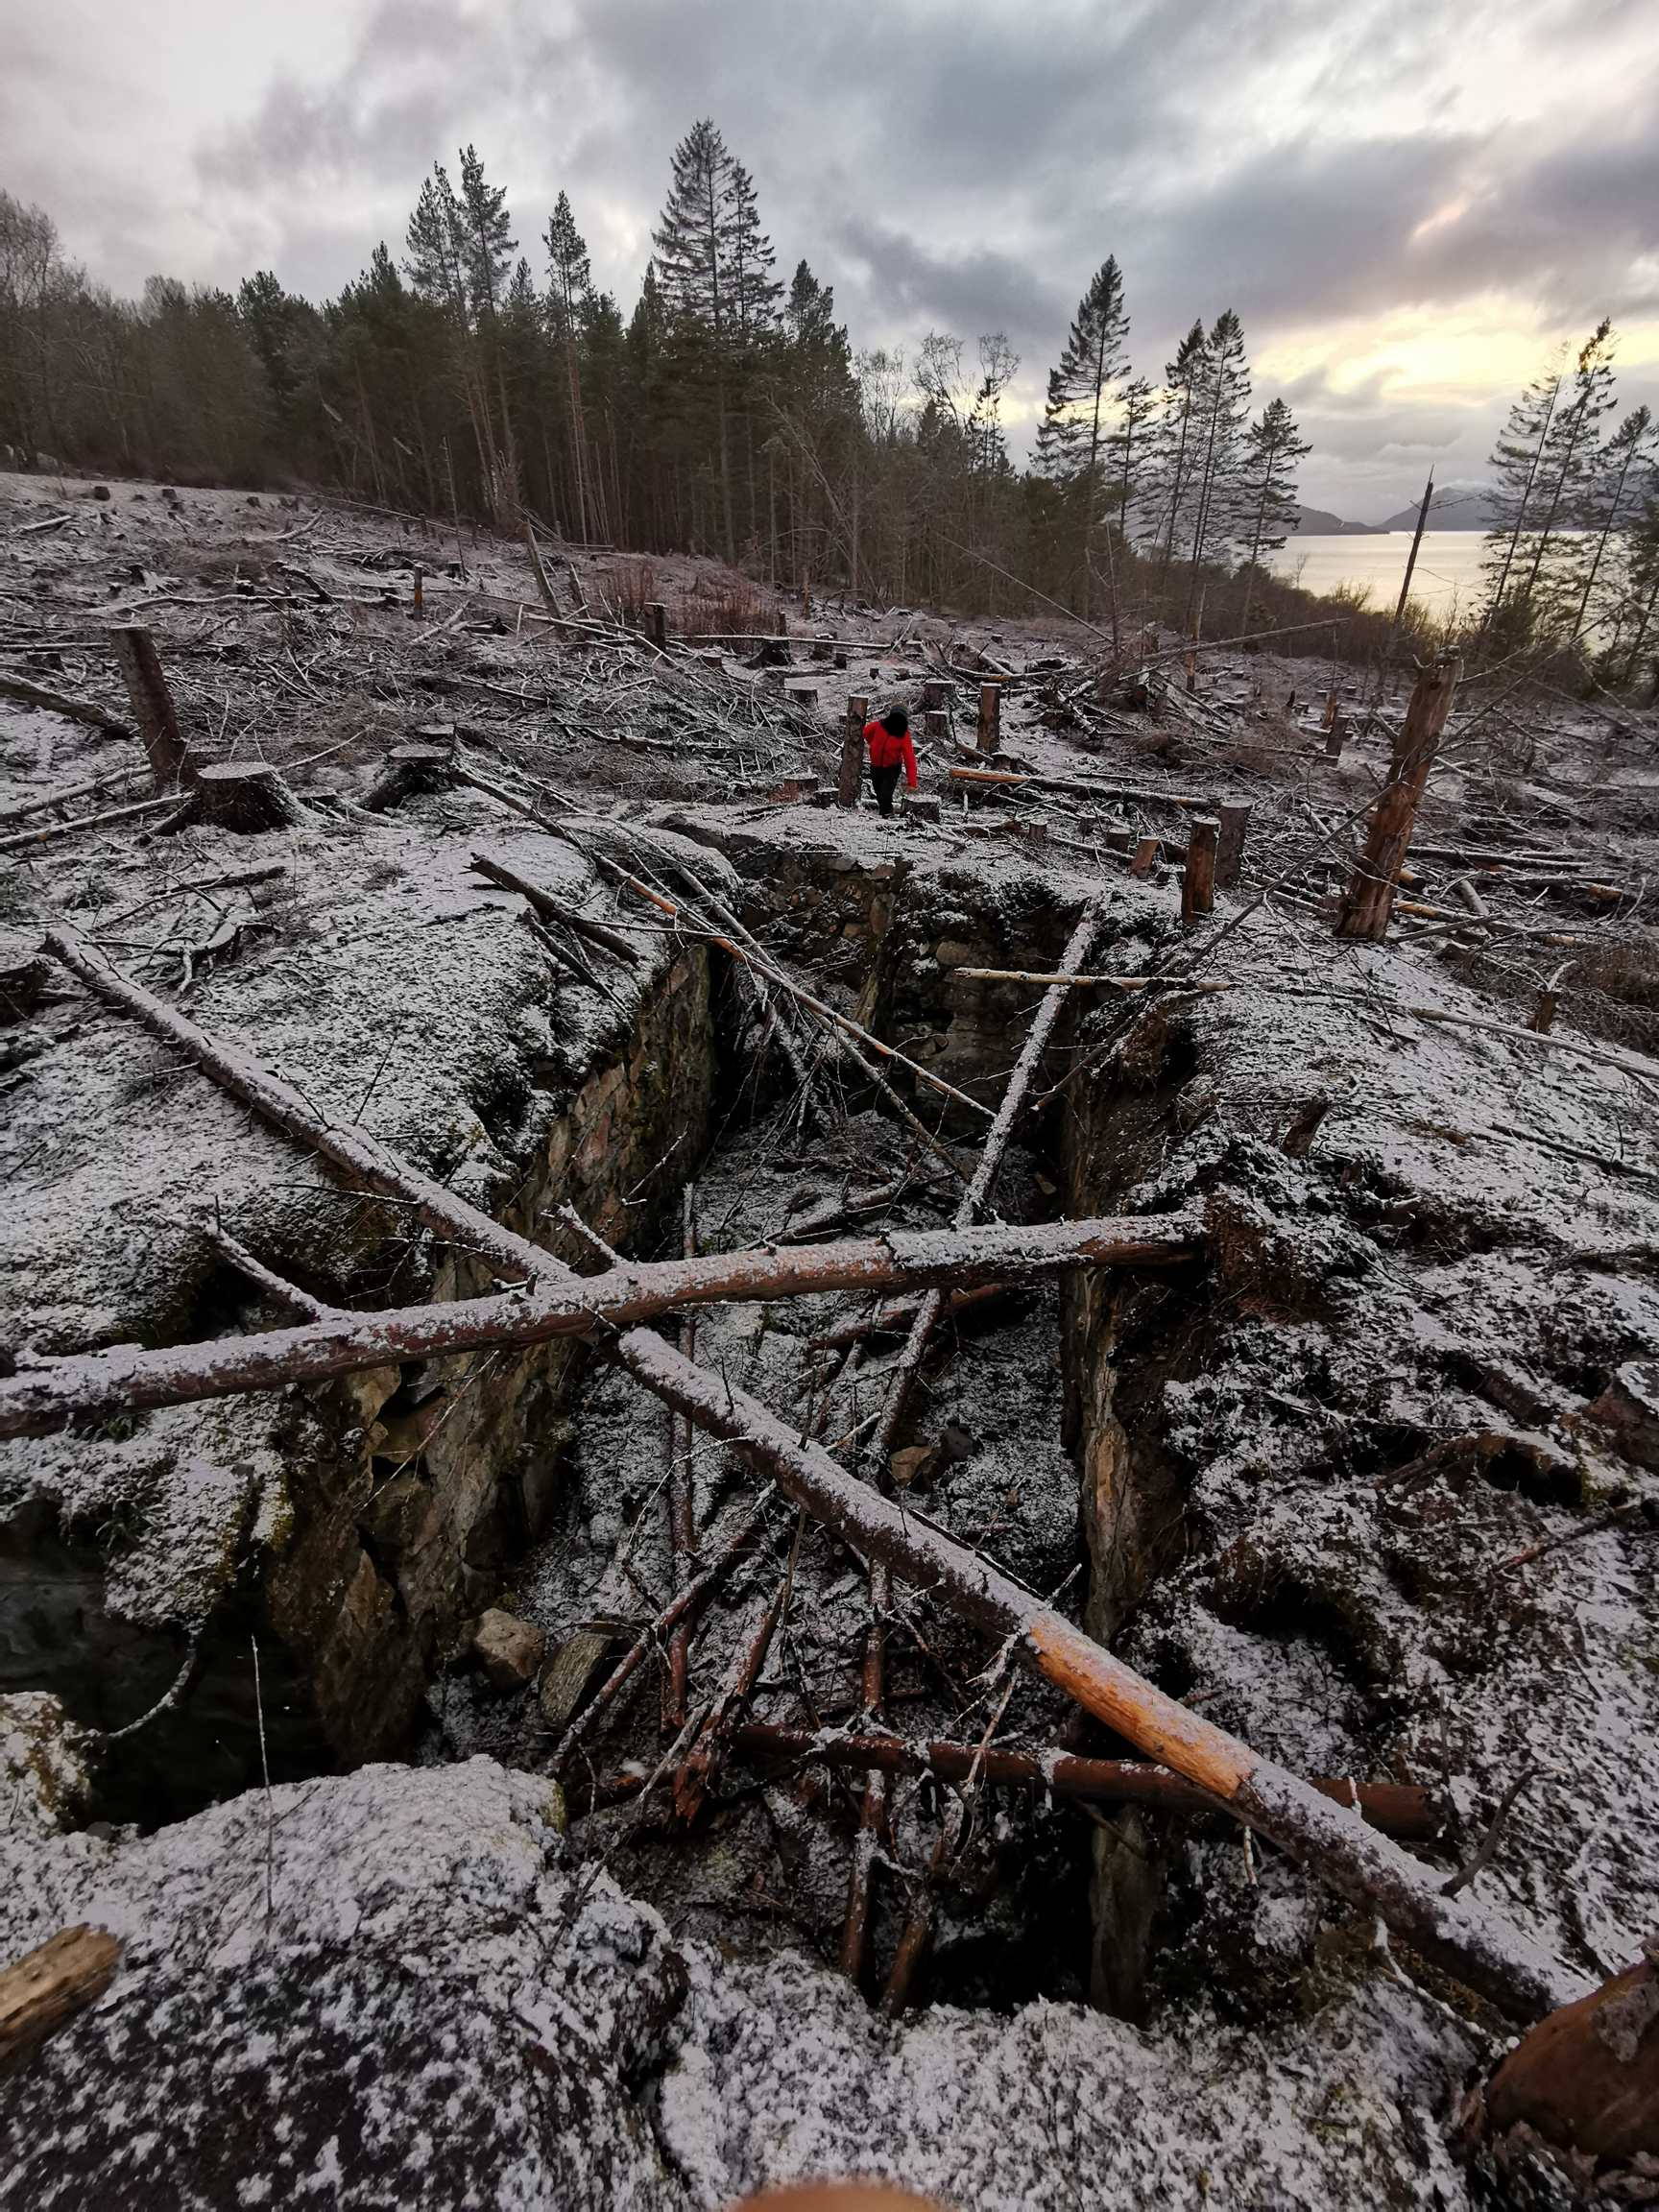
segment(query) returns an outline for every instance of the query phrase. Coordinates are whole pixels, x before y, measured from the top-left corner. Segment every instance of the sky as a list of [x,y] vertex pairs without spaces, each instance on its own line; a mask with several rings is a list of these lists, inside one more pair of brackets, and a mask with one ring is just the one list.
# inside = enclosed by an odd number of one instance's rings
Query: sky
[[1023,448],[1079,295],[1108,252],[1123,270],[1135,369],[1156,380],[1184,329],[1231,306],[1242,317],[1259,401],[1284,395],[1315,446],[1301,478],[1305,502],[1372,521],[1416,499],[1431,466],[1442,485],[1478,481],[1508,402],[1560,339],[1579,343],[1603,313],[1619,327],[1620,399],[1659,404],[1659,0],[0,0],[0,188],[47,208],[69,255],[116,291],[136,292],[151,273],[230,286],[257,266],[314,298],[341,288],[383,237],[397,252],[424,172],[471,141],[508,192],[521,249],[543,276],[540,235],[558,190],[567,190],[600,282],[632,309],[678,137],[707,114],[753,175],[784,278],[803,255],[830,286],[854,348],[915,347],[928,330],[1004,331],[1022,361],[1009,410],[1016,450]]

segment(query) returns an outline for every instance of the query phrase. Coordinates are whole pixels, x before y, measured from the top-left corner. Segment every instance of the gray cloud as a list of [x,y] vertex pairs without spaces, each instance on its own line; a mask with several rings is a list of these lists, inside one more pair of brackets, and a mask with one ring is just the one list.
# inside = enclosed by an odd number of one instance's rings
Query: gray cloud
[[[314,295],[339,289],[383,236],[396,250],[424,172],[473,140],[509,196],[528,256],[558,189],[568,189],[603,282],[632,302],[677,137],[709,113],[753,172],[784,271],[804,254],[832,286],[855,345],[916,344],[926,327],[1005,331],[1024,360],[1016,400],[1034,405],[1079,294],[1107,251],[1124,267],[1137,366],[1155,375],[1191,318],[1236,306],[1255,349],[1288,332],[1361,335],[1365,319],[1401,306],[1451,311],[1503,292],[1510,327],[1586,325],[1603,310],[1633,320],[1659,306],[1659,31],[1649,0],[975,0],[946,13],[931,0],[893,0],[878,13],[846,0],[782,10],[772,0],[301,0],[257,19],[204,0],[172,0],[173,43],[113,14],[108,51],[84,52],[66,17],[36,12],[11,29],[0,96],[0,185],[45,203],[95,275],[132,289],[152,268],[227,283],[259,264]],[[1403,403],[1382,375],[1339,390],[1324,370],[1288,388],[1317,448],[1305,481],[1318,503],[1401,502],[1430,454],[1477,474],[1508,393],[1473,394],[1467,407]],[[1528,119],[1516,128],[1489,76],[1509,67]]]

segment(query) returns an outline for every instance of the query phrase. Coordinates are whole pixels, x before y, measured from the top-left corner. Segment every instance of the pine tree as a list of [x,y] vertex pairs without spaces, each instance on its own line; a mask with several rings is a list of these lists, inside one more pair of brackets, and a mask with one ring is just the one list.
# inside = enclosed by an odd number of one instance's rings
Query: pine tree
[[765,338],[776,328],[782,285],[773,277],[776,256],[770,240],[760,227],[757,199],[752,178],[742,164],[733,160],[727,196],[729,213],[732,261],[731,297],[734,333],[738,340],[752,345]]
[[1231,309],[1219,315],[1205,343],[1202,381],[1198,393],[1196,462],[1194,473],[1195,505],[1184,627],[1192,627],[1205,555],[1229,541],[1238,519],[1238,473],[1240,448],[1247,420],[1250,380],[1239,320]]
[[1262,554],[1282,547],[1296,523],[1299,509],[1296,476],[1297,464],[1312,449],[1310,443],[1301,439],[1296,420],[1285,399],[1276,397],[1247,432],[1238,475],[1238,486],[1244,524],[1239,541],[1248,545],[1244,558],[1246,584],[1240,630],[1248,631],[1254,589]]
[[1572,385],[1558,405],[1546,442],[1539,478],[1539,519],[1530,549],[1532,557],[1517,594],[1522,621],[1529,619],[1542,584],[1544,623],[1553,629],[1562,617],[1562,601],[1570,595],[1574,540],[1565,536],[1584,523],[1600,441],[1600,421],[1613,406],[1612,324],[1605,318],[1578,353]]
[[733,199],[733,158],[712,121],[702,119],[673,151],[669,195],[660,225],[653,232],[660,286],[688,343],[686,368],[694,373],[696,354],[705,354],[710,365],[716,417],[716,445],[723,537],[728,561],[736,562],[728,418],[735,220]]
[[1482,570],[1488,586],[1479,637],[1483,639],[1506,603],[1509,585],[1533,508],[1534,493],[1566,373],[1565,349],[1556,349],[1541,373],[1511,406],[1504,429],[1489,459],[1496,482],[1491,497],[1492,521],[1486,533]]
[[1604,569],[1617,580],[1618,562],[1608,565],[1609,551],[1633,528],[1659,473],[1655,427],[1650,410],[1642,404],[1630,412],[1602,447],[1588,488],[1580,518],[1587,537],[1574,548],[1582,582],[1572,620],[1569,644],[1575,644],[1583,636]]
[[1166,366],[1165,380],[1159,398],[1154,467],[1155,538],[1162,541],[1160,574],[1166,577],[1178,538],[1184,533],[1193,485],[1195,411],[1199,405],[1201,381],[1206,373],[1207,342],[1202,324],[1196,321],[1181,343],[1174,360]]
[[1157,415],[1157,396],[1148,379],[1137,378],[1125,385],[1118,399],[1117,419],[1109,443],[1109,468],[1118,491],[1118,537],[1125,546],[1131,536],[1131,516],[1142,505],[1148,494],[1154,445],[1152,434]]
[[499,501],[500,468],[493,422],[481,372],[472,318],[471,253],[467,218],[443,164],[435,162],[432,174],[424,181],[406,231],[406,266],[416,297],[442,310],[451,369],[464,399],[476,448],[480,476],[493,511]]
[[1104,462],[1115,386],[1126,373],[1125,344],[1129,327],[1118,266],[1111,255],[1096,272],[1077,309],[1059,363],[1049,373],[1044,418],[1038,436],[1038,467],[1062,489],[1075,509],[1081,554],[1081,613],[1089,616],[1094,533],[1102,517]]
[[480,385],[493,382],[501,412],[500,464],[492,490],[492,507],[498,524],[507,522],[517,506],[518,471],[516,435],[508,401],[497,312],[517,251],[504,187],[491,187],[474,147],[470,143],[461,151],[460,246],[473,325],[481,345]]
[[550,313],[553,331],[565,354],[568,398],[571,466],[581,537],[585,542],[590,535],[587,441],[578,356],[578,323],[592,291],[590,266],[586,243],[576,227],[567,196],[561,190],[543,238],[548,252]]

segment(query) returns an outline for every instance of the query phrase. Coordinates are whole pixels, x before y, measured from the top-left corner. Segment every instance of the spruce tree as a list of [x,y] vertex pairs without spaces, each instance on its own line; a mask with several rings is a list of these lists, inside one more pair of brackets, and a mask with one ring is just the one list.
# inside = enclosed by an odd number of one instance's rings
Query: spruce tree
[[1495,481],[1490,502],[1493,518],[1486,534],[1482,566],[1486,591],[1479,635],[1482,640],[1506,604],[1511,576],[1515,573],[1523,540],[1534,510],[1534,493],[1566,375],[1565,349],[1556,349],[1543,371],[1511,406],[1503,430],[1489,459]]
[[1155,538],[1162,541],[1160,576],[1167,575],[1178,538],[1184,539],[1192,493],[1195,448],[1194,423],[1206,364],[1207,341],[1202,323],[1195,321],[1165,371],[1165,381],[1159,399],[1153,487],[1156,509]]
[[1613,587],[1614,615],[1624,593],[1619,570],[1624,565],[1609,558],[1632,533],[1659,477],[1659,454],[1652,414],[1645,404],[1632,410],[1607,441],[1599,458],[1580,517],[1587,537],[1575,549],[1582,581],[1572,622],[1570,645],[1583,637],[1604,571]]
[[561,190],[543,238],[548,252],[550,321],[565,358],[572,479],[581,537],[585,542],[590,535],[587,443],[578,355],[578,322],[591,293],[590,264],[585,241],[576,227],[567,196]]
[[1044,418],[1038,436],[1038,468],[1061,488],[1074,509],[1080,547],[1081,613],[1089,616],[1094,533],[1102,517],[1105,448],[1109,438],[1114,387],[1126,373],[1125,343],[1130,324],[1123,302],[1121,277],[1115,257],[1109,256],[1096,272],[1079,305],[1059,363],[1049,373]]
[[1194,481],[1194,514],[1184,626],[1190,628],[1194,619],[1204,557],[1229,542],[1238,520],[1238,463],[1248,414],[1250,380],[1239,319],[1231,309],[1219,315],[1206,341],[1197,406]]
[[1599,446],[1601,421],[1614,405],[1611,322],[1604,318],[1578,354],[1571,387],[1563,393],[1546,440],[1538,485],[1538,518],[1526,573],[1518,589],[1518,612],[1524,624],[1531,622],[1536,613],[1552,631],[1564,619],[1564,601],[1571,598],[1575,539],[1566,535],[1585,525]]
[[1238,480],[1242,517],[1239,540],[1247,547],[1244,556],[1246,585],[1240,630],[1248,632],[1255,584],[1262,553],[1280,548],[1296,524],[1299,511],[1296,468],[1311,449],[1310,444],[1301,439],[1298,424],[1286,400],[1276,397],[1250,427],[1244,442]]
[[681,328],[686,387],[693,387],[706,361],[713,391],[722,531],[727,560],[735,563],[735,534],[729,443],[728,398],[733,312],[732,295],[735,219],[732,192],[733,162],[722,136],[711,121],[702,118],[673,151],[669,197],[653,236],[661,289]]
[[491,502],[498,524],[506,522],[517,505],[518,473],[516,438],[507,394],[497,313],[517,250],[504,188],[490,186],[474,147],[469,143],[460,154],[462,183],[459,203],[461,252],[470,308],[480,348],[480,386],[493,382],[501,413],[500,457]]

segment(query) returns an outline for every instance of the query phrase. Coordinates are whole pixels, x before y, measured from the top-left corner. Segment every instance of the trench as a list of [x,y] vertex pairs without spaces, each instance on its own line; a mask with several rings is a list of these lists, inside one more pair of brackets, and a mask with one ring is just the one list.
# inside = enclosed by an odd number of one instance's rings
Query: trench
[[[196,1641],[123,1628],[97,1600],[111,1537],[69,1529],[27,1531],[34,1580],[0,1655],[0,1687],[50,1688],[81,1724],[111,1732],[162,1708],[107,1748],[83,1815],[155,1827],[253,1786],[393,1758],[438,1764],[485,1752],[532,1771],[677,1584],[664,1503],[669,1464],[684,1455],[699,1541],[712,1542],[757,1479],[722,1449],[672,1431],[661,1404],[569,1340],[527,1352],[360,1375],[283,1409],[290,1517],[279,1539],[249,1553]],[[806,1131],[729,968],[700,948],[664,957],[632,1023],[611,1038],[542,1129],[505,1217],[587,1270],[598,1262],[557,1214],[568,1204],[601,1238],[637,1258],[679,1251],[687,1185],[702,1250],[949,1222],[962,1185],[867,1093],[826,1079],[841,1121]],[[1105,1637],[1117,1634],[1180,1543],[1177,1478],[1131,1441],[1162,1378],[1156,1354],[1119,1362],[1122,1333],[1193,1356],[1178,1280],[1133,1287],[1083,1271],[947,1314],[897,1440],[912,1503]],[[939,1846],[949,1793],[927,1777],[900,1780],[876,1884],[868,1989],[878,1995],[909,1923],[926,1907],[932,1926],[911,2000],[1000,2008],[1046,1996],[1142,2014],[1164,1889],[1154,1835],[1133,1812],[1102,1814],[1013,1786],[973,1790],[951,1850]],[[863,1022],[951,1083],[995,1105],[1039,995],[1020,986],[964,981],[963,967],[1052,970],[1074,920],[1076,887],[1053,889],[1039,869],[930,871],[736,841],[747,924],[812,988],[835,990]],[[677,1742],[661,1663],[646,1665],[563,1771],[576,1841],[683,1933],[706,1936],[733,1957],[791,1948],[835,1958],[863,1777],[796,1757],[729,1754],[694,1806],[660,1778]],[[871,1606],[861,1562],[780,1503],[698,1625],[691,1660],[691,1718],[731,1680],[785,1582],[788,1599],[746,1711],[764,1724],[819,1732],[870,1724],[858,1676]],[[1185,1070],[1179,1035],[1157,1037],[1121,1086],[1056,1092],[1070,1047],[1063,1022],[1044,1077],[1049,1094],[1009,1155],[992,1203],[1008,1221],[1109,1212],[1156,1154]],[[1008,1671],[944,1610],[902,1591],[889,1629],[880,1725],[912,1740],[999,1741],[1115,1757],[1126,1749],[1044,1685]],[[870,1428],[902,1336],[892,1329],[843,1344],[872,1310],[844,1295],[706,1310],[695,1322],[695,1356],[836,1444]],[[504,1688],[478,1666],[471,1629],[490,1607],[528,1624],[538,1658],[529,1679]],[[927,1112],[968,1167],[985,1125]],[[449,1260],[433,1281],[439,1296],[483,1286]],[[1100,952],[1135,957],[1109,916]],[[270,1322],[244,1294],[243,1324]]]

